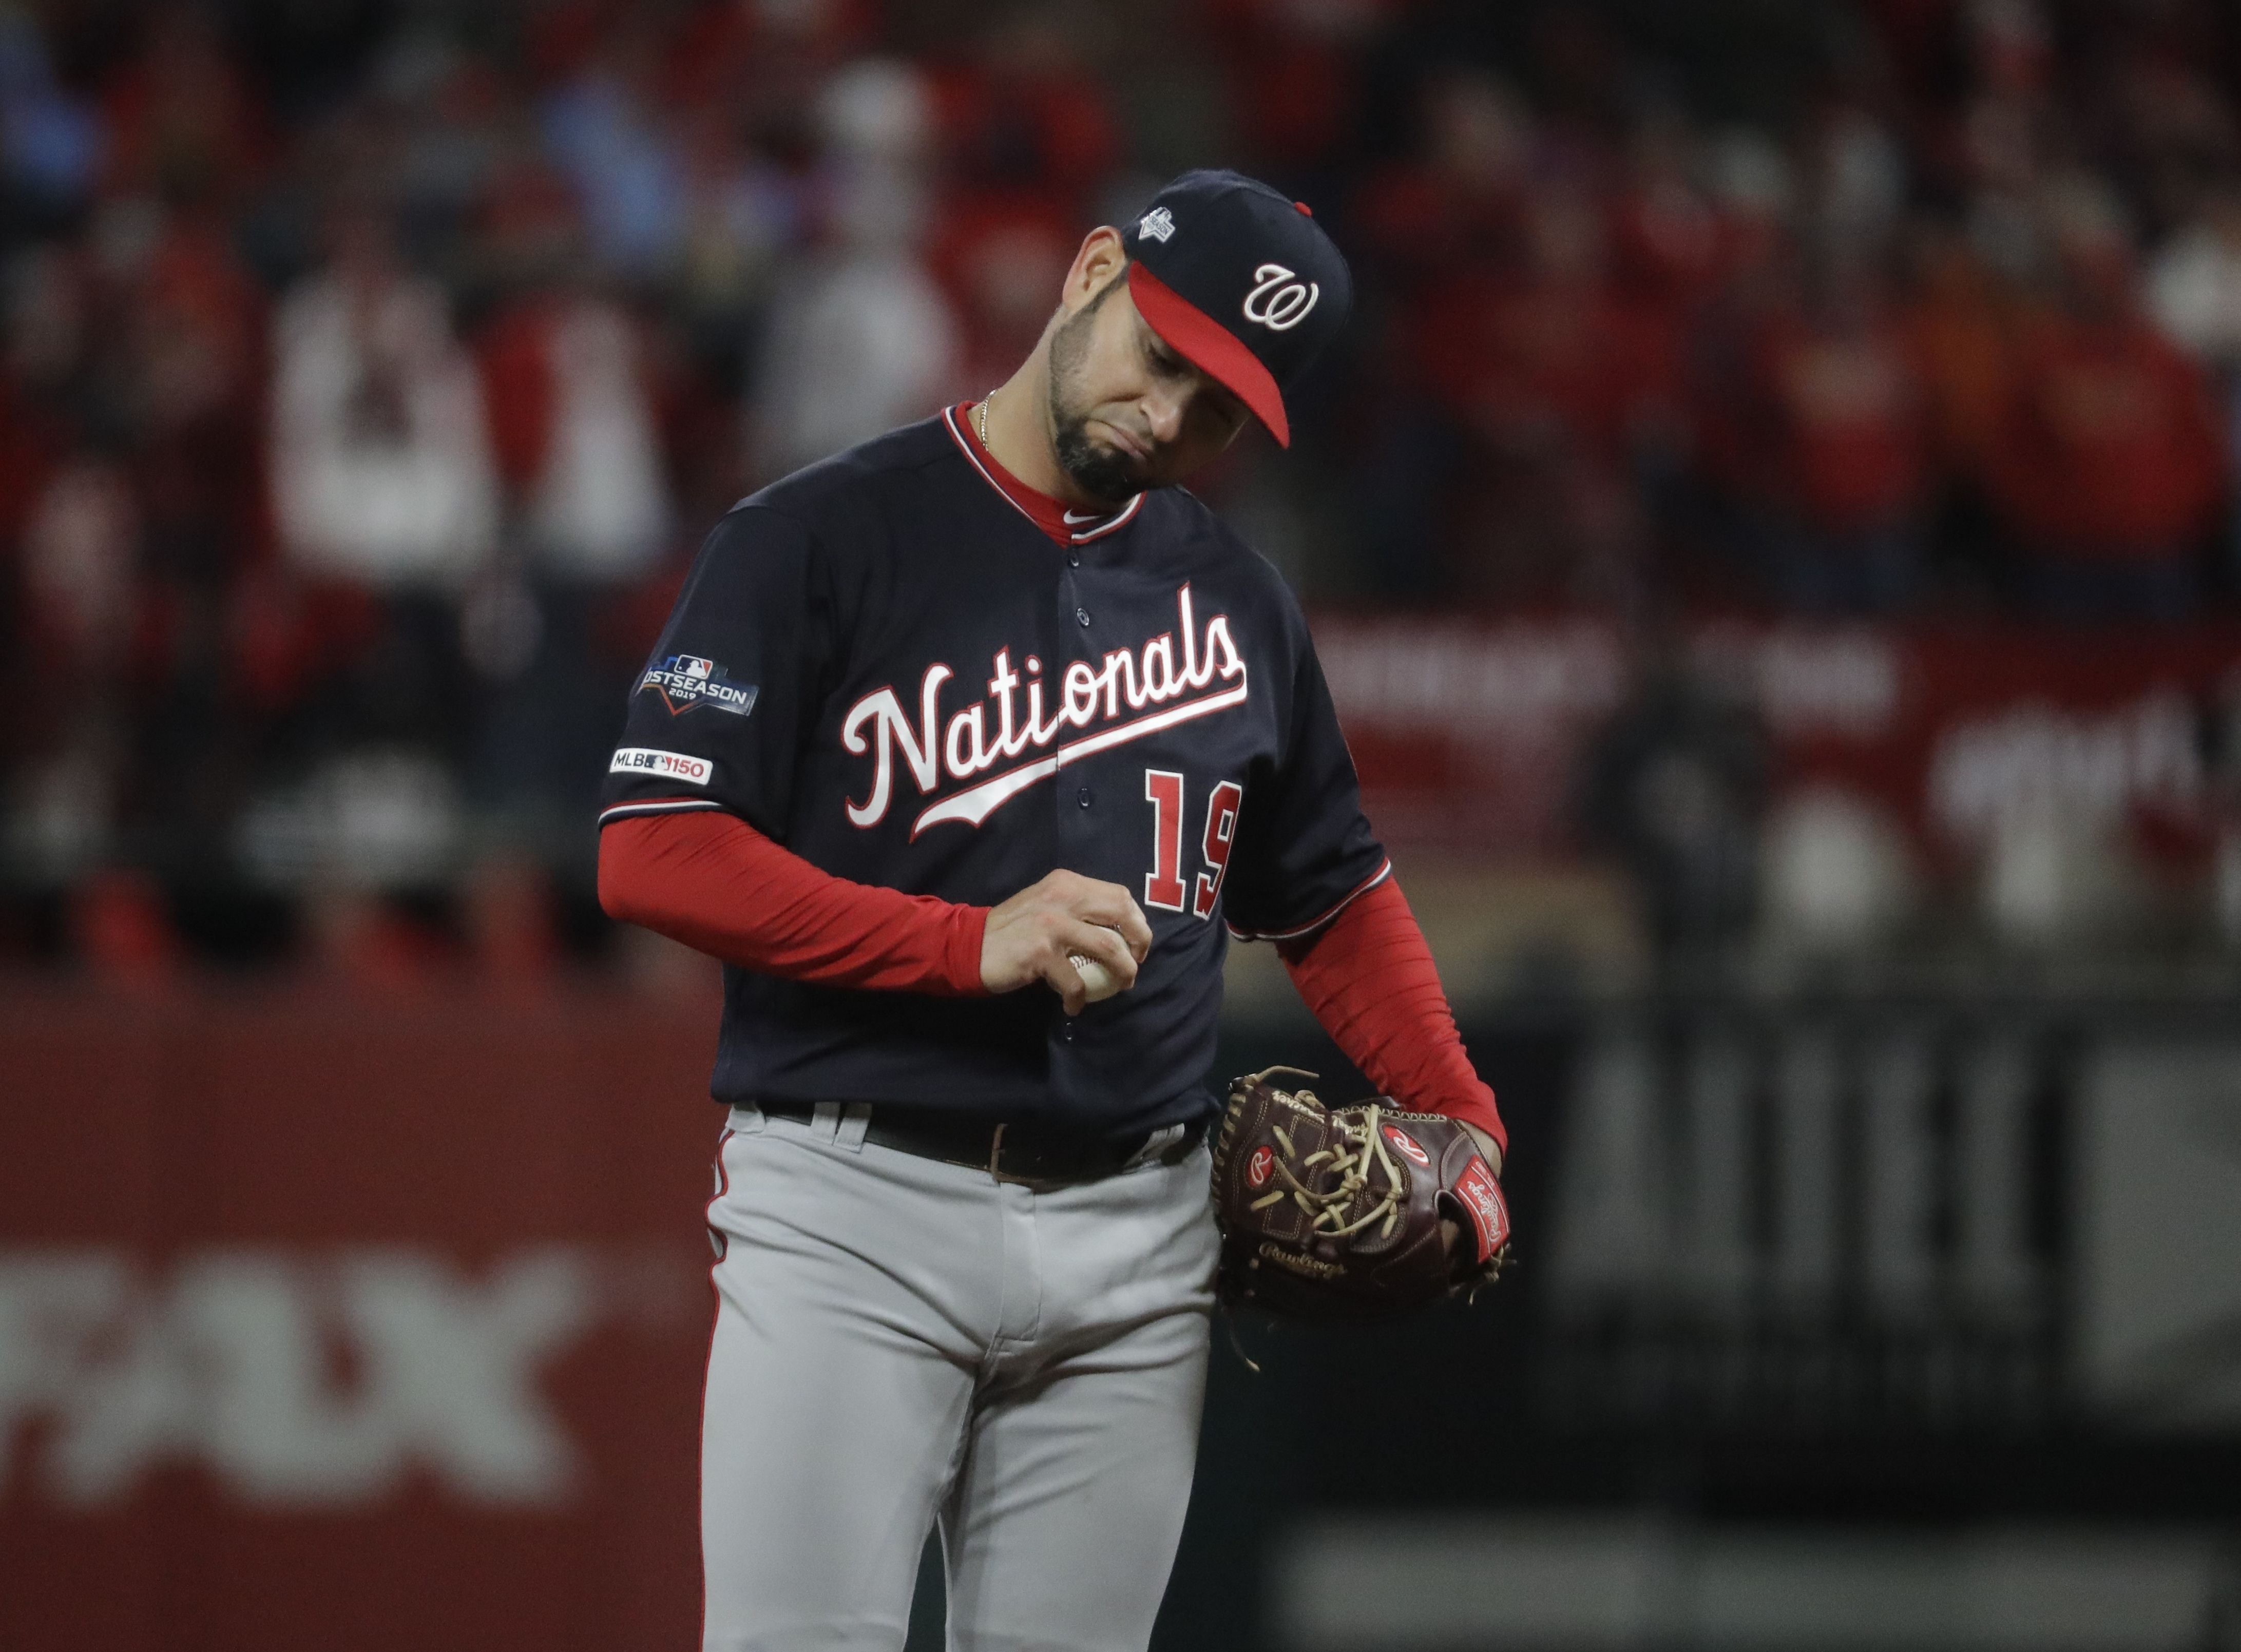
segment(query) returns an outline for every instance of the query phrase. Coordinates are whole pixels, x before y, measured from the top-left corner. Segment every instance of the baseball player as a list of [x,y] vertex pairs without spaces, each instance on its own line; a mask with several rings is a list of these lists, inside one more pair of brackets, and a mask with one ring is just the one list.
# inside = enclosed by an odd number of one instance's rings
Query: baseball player
[[1178,484],[1256,421],[1287,444],[1286,393],[1346,319],[1348,271],[1307,207],[1233,172],[1178,177],[1133,226],[1088,234],[1033,355],[991,394],[805,469],[735,506],[704,545],[630,707],[602,813],[601,892],[606,909],[724,960],[726,998],[712,1092],[729,1110],[708,1216],[719,1302],[706,1381],[701,1462],[706,1649],[899,1649],[923,1540],[939,1522],[954,1649],[1143,1649],[1186,1514],[1202,1395],[1215,1256],[1205,1137],[1227,935],[1275,942],[1321,1025],[1382,1092],[1465,1122],[1497,1169],[1503,1127],[1462,1049],[1425,944],[1370,826],[1302,615],[1280,577]]

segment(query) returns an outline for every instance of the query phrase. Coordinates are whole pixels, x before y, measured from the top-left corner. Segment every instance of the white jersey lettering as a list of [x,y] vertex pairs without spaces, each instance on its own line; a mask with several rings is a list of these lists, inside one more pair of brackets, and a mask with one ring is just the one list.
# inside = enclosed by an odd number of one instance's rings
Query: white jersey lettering
[[873,790],[862,804],[847,803],[847,818],[859,827],[870,827],[884,817],[893,795],[893,756],[899,746],[922,793],[933,790],[938,781],[940,755],[937,739],[939,689],[953,673],[948,666],[939,663],[927,666],[921,686],[921,732],[915,737],[891,686],[860,699],[843,719],[843,746],[853,755],[862,755],[875,748],[862,729],[870,722],[876,729],[876,755]]
[[[895,796],[899,754],[922,796],[937,791],[943,776],[964,781],[1035,750],[1057,750],[928,806],[915,823],[913,834],[947,819],[978,825],[998,806],[1074,759],[1245,701],[1248,672],[1223,613],[1198,625],[1191,588],[1187,583],[1177,590],[1178,628],[1147,639],[1140,651],[1114,650],[1103,655],[1101,668],[1080,660],[1069,662],[1058,679],[1055,705],[1047,707],[1042,660],[1027,655],[1024,675],[1013,667],[1009,647],[995,652],[985,698],[942,718],[940,691],[956,674],[946,664],[929,665],[921,679],[917,726],[913,727],[892,686],[858,699],[843,719],[844,748],[873,761],[870,788],[862,801],[846,804],[849,821],[866,829],[883,820]],[[1180,699],[1184,704],[1121,723],[1125,715]],[[1097,732],[1061,742],[1069,730]]]

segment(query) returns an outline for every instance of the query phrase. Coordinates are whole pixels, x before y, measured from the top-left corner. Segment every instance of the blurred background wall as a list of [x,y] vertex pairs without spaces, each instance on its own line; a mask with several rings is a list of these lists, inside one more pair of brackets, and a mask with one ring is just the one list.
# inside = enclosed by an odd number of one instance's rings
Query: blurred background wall
[[[1241,165],[1311,203],[1358,271],[1358,322],[1297,409],[1290,451],[1249,436],[1202,483],[1307,602],[1367,796],[1513,1128],[1522,1273],[1490,1299],[1368,1337],[1238,1331],[1261,1375],[1219,1348],[1199,1491],[1160,1642],[1167,1648],[2231,1648],[2241,1644],[2241,14],[2214,0],[1174,0],[966,6],[942,0],[52,0],[0,8],[0,1644],[46,1649],[686,1647],[694,1640],[693,1468],[713,982],[701,964],[598,913],[590,811],[625,694],[706,526],[762,480],[1000,380],[1034,340],[1077,240],[1188,164]],[[1233,953],[1224,1071],[1323,1047],[1265,947]],[[1378,1465],[1370,1505],[1333,1501],[1361,1461]]]

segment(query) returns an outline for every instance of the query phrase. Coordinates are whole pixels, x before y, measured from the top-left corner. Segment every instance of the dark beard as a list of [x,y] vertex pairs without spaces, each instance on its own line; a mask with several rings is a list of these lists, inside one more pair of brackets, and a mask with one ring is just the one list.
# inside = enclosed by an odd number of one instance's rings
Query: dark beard
[[[1054,438],[1054,450],[1059,464],[1083,494],[1101,504],[1118,507],[1141,490],[1141,485],[1129,468],[1132,461],[1120,452],[1095,444],[1087,436],[1087,416],[1076,415],[1058,424]],[[1060,416],[1054,403],[1053,411],[1054,420]]]
[[1073,405],[1072,391],[1079,376],[1080,364],[1088,347],[1088,330],[1107,296],[1126,278],[1125,271],[1100,291],[1088,304],[1060,325],[1052,340],[1049,356],[1048,417],[1053,434],[1054,457],[1071,481],[1090,499],[1117,507],[1142,490],[1143,485],[1130,469],[1133,461],[1125,454],[1092,442],[1087,432],[1087,414]]

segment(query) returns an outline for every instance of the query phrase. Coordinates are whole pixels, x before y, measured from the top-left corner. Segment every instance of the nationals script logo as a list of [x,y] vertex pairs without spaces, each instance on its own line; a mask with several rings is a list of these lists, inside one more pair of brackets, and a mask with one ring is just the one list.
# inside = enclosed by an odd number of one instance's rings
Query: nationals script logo
[[[916,727],[891,686],[866,695],[849,708],[841,728],[843,745],[851,754],[874,757],[869,794],[846,806],[851,823],[867,829],[884,819],[894,798],[898,757],[923,796],[933,793],[947,778],[973,782],[926,806],[913,823],[912,837],[944,820],[980,825],[1001,805],[1070,763],[1247,701],[1248,669],[1231,637],[1227,615],[1214,615],[1199,629],[1187,583],[1177,592],[1179,626],[1147,641],[1140,651],[1111,650],[1098,665],[1072,660],[1053,683],[1043,676],[1040,659],[1028,655],[1024,673],[1014,669],[1009,648],[995,652],[987,696],[941,719],[940,690],[956,673],[942,662],[927,665],[920,685]],[[985,780],[973,778],[1000,767],[1003,771]]]

